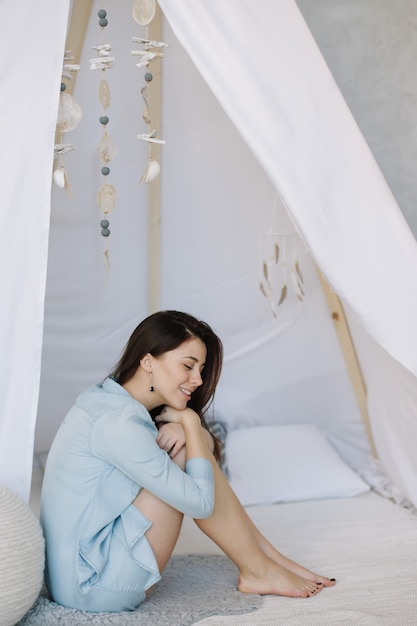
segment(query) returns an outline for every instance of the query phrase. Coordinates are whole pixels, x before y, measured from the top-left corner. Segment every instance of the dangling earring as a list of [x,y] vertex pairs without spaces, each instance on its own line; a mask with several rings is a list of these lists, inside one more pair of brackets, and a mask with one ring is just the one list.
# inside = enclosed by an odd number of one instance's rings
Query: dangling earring
[[[149,388],[150,393],[151,392],[154,392],[154,386],[151,384]],[[152,372],[149,372],[149,375],[151,381],[152,379]]]

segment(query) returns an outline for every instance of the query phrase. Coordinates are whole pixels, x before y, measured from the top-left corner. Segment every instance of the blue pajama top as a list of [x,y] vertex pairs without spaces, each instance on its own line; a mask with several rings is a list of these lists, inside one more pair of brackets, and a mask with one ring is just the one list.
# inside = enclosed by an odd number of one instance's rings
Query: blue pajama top
[[66,606],[91,611],[109,611],[132,610],[145,598],[145,590],[161,578],[157,563],[145,533],[152,523],[131,503],[143,487],[179,511],[194,518],[205,518],[211,515],[214,504],[214,482],[211,464],[206,458],[194,458],[187,461],[185,471],[181,470],[156,443],[157,429],[147,410],[113,379],[109,378],[80,395],[61,425],[48,455],[41,497],[41,520],[46,542],[46,582],[53,599]]

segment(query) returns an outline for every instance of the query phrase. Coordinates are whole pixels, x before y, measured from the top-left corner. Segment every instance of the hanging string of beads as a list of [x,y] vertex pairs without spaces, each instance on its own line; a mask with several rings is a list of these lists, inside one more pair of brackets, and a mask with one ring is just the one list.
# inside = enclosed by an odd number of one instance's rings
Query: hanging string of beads
[[97,69],[102,71],[102,77],[99,82],[98,91],[99,100],[102,108],[102,112],[98,120],[102,128],[102,135],[98,144],[96,152],[102,164],[101,171],[103,178],[103,182],[98,191],[97,196],[97,203],[102,215],[100,222],[101,235],[106,239],[105,249],[103,253],[106,271],[108,272],[109,268],[109,248],[108,239],[110,235],[109,221],[108,216],[116,208],[116,190],[114,186],[106,181],[110,173],[109,163],[117,156],[117,150],[113,139],[108,135],[107,128],[109,121],[108,110],[110,106],[110,87],[105,77],[106,71],[112,68],[115,57],[109,55],[112,49],[110,45],[104,42],[104,35],[108,22],[107,12],[104,7],[104,3],[102,0],[98,14],[98,23],[101,30],[101,36],[100,45],[92,47],[97,53],[96,57],[90,59],[90,70],[96,70]]
[[54,147],[54,163],[53,180],[58,187],[64,188],[68,196],[71,196],[70,186],[68,176],[63,163],[63,156],[77,147],[70,143],[63,143],[63,135],[68,132],[76,128],[82,117],[82,110],[80,105],[76,99],[66,91],[67,87],[66,81],[72,80],[73,76],[73,72],[79,71],[80,65],[69,62],[74,60],[71,51],[65,51],[63,65],[58,114],[56,128],[56,143]]
[[164,140],[157,138],[157,130],[152,128],[152,120],[150,102],[150,85],[153,79],[153,75],[148,66],[165,55],[161,50],[169,45],[160,41],[151,40],[149,37],[149,25],[155,17],[157,7],[156,0],[135,0],[133,7],[133,17],[136,22],[145,28],[144,37],[132,37],[132,42],[141,45],[142,49],[134,50],[130,51],[132,55],[138,57],[137,67],[146,69],[144,76],[145,83],[141,89],[141,96],[145,105],[142,115],[143,120],[147,126],[147,132],[138,134],[137,138],[148,143],[147,165],[139,183],[149,183],[158,177],[160,170],[160,163],[153,157],[152,148],[152,144],[165,144]]

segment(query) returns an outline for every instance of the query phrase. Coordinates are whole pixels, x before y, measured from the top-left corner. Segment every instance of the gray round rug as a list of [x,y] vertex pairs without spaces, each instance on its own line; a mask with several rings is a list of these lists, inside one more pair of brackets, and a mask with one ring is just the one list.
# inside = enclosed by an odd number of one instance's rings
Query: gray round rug
[[237,570],[233,563],[224,555],[188,555],[172,557],[163,574],[162,579],[154,588],[147,599],[134,612],[108,613],[92,613],[65,608],[49,600],[44,590],[27,615],[16,626],[77,626],[85,624],[98,626],[188,626],[210,616],[221,616],[241,614],[254,611],[260,607],[262,602],[262,596],[242,593],[237,590]]

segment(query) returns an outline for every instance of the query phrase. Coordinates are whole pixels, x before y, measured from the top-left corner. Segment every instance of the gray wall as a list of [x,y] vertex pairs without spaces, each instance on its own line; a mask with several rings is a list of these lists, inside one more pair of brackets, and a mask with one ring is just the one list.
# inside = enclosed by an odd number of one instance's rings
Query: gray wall
[[412,0],[297,0],[298,5],[312,33],[384,175],[413,233],[417,236],[417,75],[416,70],[417,48],[417,2]]

